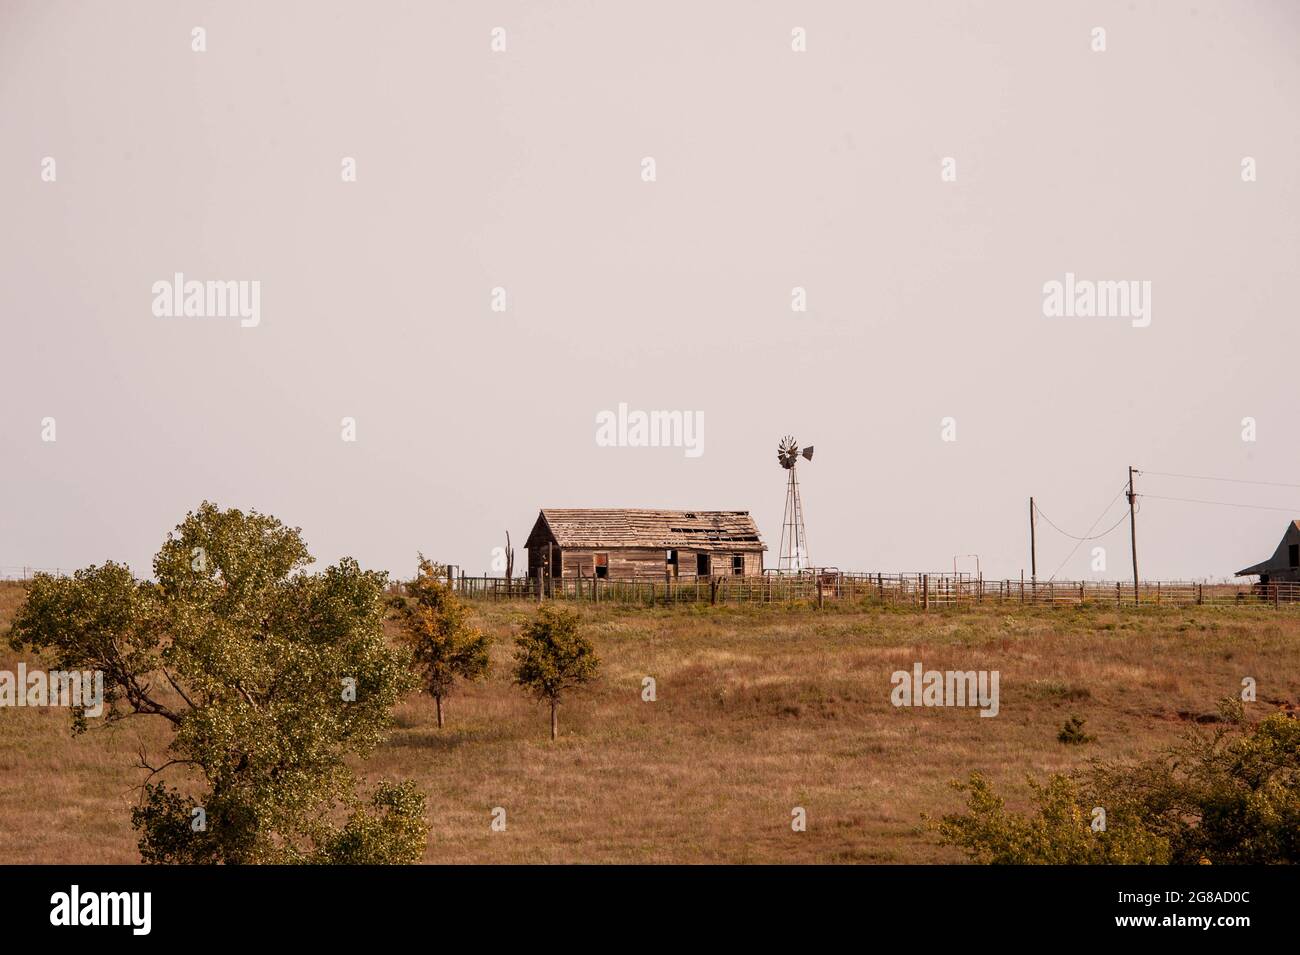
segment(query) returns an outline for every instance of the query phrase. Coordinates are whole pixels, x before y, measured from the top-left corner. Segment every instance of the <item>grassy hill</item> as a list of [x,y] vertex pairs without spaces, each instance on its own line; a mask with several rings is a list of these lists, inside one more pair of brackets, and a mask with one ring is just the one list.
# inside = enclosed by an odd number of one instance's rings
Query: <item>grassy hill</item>
[[[919,828],[921,814],[957,810],[963,801],[947,784],[978,769],[1019,798],[1027,793],[1024,777],[1078,767],[1092,757],[1138,757],[1177,740],[1250,676],[1258,681],[1260,702],[1246,705],[1251,721],[1300,696],[1300,614],[1254,609],[1210,608],[1111,610],[974,608],[955,611],[788,607],[640,609],[576,605],[603,661],[601,678],[561,710],[561,740],[549,742],[547,711],[509,683],[512,635],[533,609],[528,603],[475,606],[477,623],[494,636],[493,671],[486,682],[462,688],[447,702],[448,728],[438,731],[430,699],[414,696],[399,707],[391,737],[362,767],[368,778],[414,778],[429,796],[429,862],[942,862],[962,859]],[[0,709],[0,862],[138,862],[129,812],[144,772],[136,767],[141,746],[157,757],[169,736],[157,718],[138,717],[73,738],[66,710]],[[975,708],[894,708],[889,674],[919,661],[928,669],[1000,670],[1000,715],[982,719]],[[1082,716],[1095,744],[1065,747],[1056,737],[1064,720]],[[0,634],[22,598],[20,585],[0,583]],[[791,808],[807,809],[808,831],[791,832]],[[490,831],[493,807],[506,808],[507,831]],[[13,670],[20,658],[2,641],[0,668]],[[657,680],[657,701],[640,699],[644,676]]]

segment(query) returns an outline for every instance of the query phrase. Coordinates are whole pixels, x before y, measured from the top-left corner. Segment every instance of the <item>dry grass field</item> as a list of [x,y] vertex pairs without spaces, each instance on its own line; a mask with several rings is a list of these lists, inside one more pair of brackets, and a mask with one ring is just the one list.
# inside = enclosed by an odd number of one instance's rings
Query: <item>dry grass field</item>
[[[1137,757],[1175,741],[1250,675],[1258,681],[1260,702],[1246,706],[1249,720],[1273,710],[1268,700],[1300,699],[1300,614],[1216,608],[1109,610],[979,608],[955,611],[788,607],[642,609],[578,606],[602,659],[601,678],[561,710],[561,740],[549,742],[547,711],[509,683],[512,636],[533,608],[526,604],[476,605],[477,623],[496,638],[488,681],[462,688],[448,701],[448,728],[438,731],[431,699],[413,696],[398,709],[391,737],[362,767],[368,778],[413,778],[428,795],[429,863],[961,862],[920,827],[921,814],[954,811],[962,801],[947,783],[979,769],[1016,800],[1026,795],[1025,775],[1072,769],[1092,757]],[[0,720],[0,863],[138,862],[129,813],[142,772],[134,767],[140,745],[160,753],[168,735],[160,720],[135,718],[73,738],[66,710],[5,709]],[[892,707],[889,675],[918,661],[928,669],[1000,670],[1001,715],[982,719],[974,709]],[[1070,715],[1085,717],[1096,744],[1065,747],[1055,737]],[[22,597],[21,587],[0,584],[0,634]],[[806,807],[809,829],[796,834],[789,825],[792,806]],[[490,831],[493,807],[507,809],[507,831]],[[641,701],[642,678],[657,680],[657,701]],[[0,669],[14,669],[19,658],[2,642]]]

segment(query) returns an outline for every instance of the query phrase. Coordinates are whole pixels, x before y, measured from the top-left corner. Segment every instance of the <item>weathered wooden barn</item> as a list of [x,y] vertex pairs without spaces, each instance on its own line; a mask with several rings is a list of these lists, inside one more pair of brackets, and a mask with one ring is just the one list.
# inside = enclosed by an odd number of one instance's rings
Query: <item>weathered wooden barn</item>
[[530,577],[536,577],[540,569],[546,577],[619,579],[638,578],[689,578],[728,575],[762,575],[764,546],[753,518],[747,511],[691,511],[628,509],[546,509],[542,509],[526,543]]
[[1237,572],[1235,576],[1259,575],[1261,585],[1286,582],[1300,582],[1300,521],[1292,521],[1289,525],[1272,557],[1267,560]]

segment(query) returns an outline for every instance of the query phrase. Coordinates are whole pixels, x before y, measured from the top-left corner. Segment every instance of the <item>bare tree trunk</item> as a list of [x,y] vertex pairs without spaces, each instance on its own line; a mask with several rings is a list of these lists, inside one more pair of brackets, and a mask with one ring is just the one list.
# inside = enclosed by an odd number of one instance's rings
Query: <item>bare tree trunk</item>
[[435,695],[437,718],[437,724],[440,729],[444,727],[444,719],[442,699],[441,695]]
[[552,741],[556,740],[558,736],[558,702],[555,700],[551,700],[551,737]]

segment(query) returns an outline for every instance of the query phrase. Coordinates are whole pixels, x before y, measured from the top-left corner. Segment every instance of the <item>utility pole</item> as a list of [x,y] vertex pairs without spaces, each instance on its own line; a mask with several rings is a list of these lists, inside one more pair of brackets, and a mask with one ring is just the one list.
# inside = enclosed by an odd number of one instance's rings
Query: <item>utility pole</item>
[[1036,548],[1034,498],[1031,496],[1029,500],[1029,513],[1031,540],[1031,581],[1036,583]]
[[1130,508],[1130,522],[1132,553],[1133,576],[1135,591],[1135,606],[1140,603],[1139,592],[1139,581],[1137,559],[1135,519],[1135,495],[1133,487],[1134,468],[1130,465],[1128,469],[1129,478],[1127,495]]

